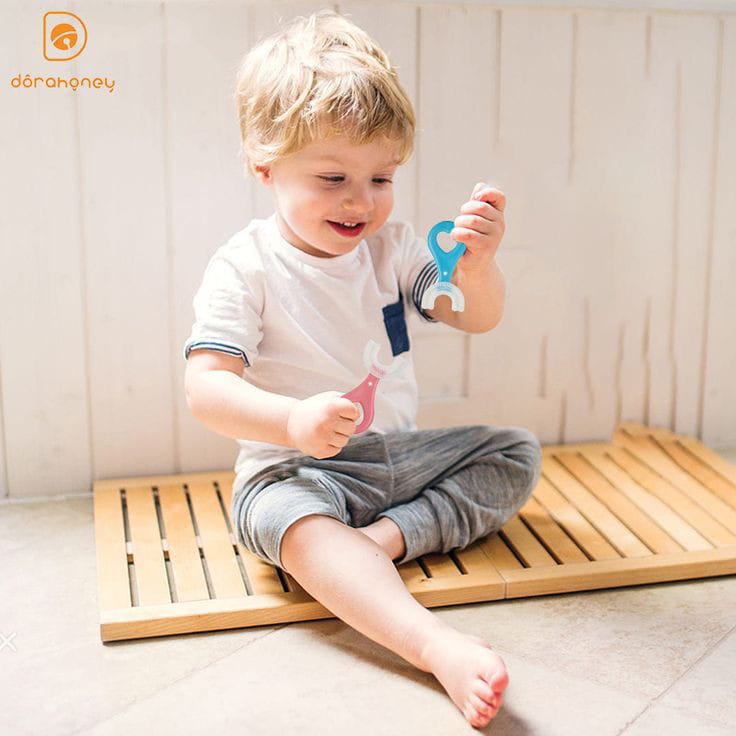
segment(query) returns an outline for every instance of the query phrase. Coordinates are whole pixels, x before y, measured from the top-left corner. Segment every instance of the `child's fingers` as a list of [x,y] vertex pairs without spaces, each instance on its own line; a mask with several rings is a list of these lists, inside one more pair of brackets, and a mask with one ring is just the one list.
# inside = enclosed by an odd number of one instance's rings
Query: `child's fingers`
[[338,432],[333,432],[329,439],[328,444],[334,446],[342,448],[346,446],[351,438],[352,434],[346,434]]
[[503,192],[498,189],[487,186],[474,192],[471,198],[486,202],[501,213],[504,212],[506,205],[506,198]]
[[471,195],[471,199],[475,197],[476,193],[486,186],[485,182],[477,182],[474,187]]
[[495,208],[489,203],[474,199],[466,202],[461,205],[460,210],[461,214],[478,215],[490,221],[499,221],[503,218],[503,214]]
[[493,232],[494,224],[486,218],[476,215],[460,215],[454,219],[455,228],[465,228],[479,232],[483,234],[489,235]]
[[450,237],[456,242],[462,242],[467,244],[468,241],[475,242],[476,238],[488,237],[484,234],[467,228],[456,227],[450,232]]
[[349,399],[341,397],[336,403],[338,411],[340,417],[350,420],[356,420],[360,415],[360,411],[356,403],[355,403]]
[[340,418],[333,424],[333,429],[336,433],[350,437],[355,433],[356,426],[356,421],[342,418]]

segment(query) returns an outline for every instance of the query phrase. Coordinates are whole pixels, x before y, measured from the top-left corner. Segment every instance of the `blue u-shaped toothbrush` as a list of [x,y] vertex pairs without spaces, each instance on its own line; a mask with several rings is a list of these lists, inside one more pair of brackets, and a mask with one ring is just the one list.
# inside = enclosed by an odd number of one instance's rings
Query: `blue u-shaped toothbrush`
[[437,265],[438,271],[438,277],[436,282],[426,290],[422,298],[421,305],[423,309],[433,308],[437,297],[443,293],[450,297],[453,311],[464,311],[464,296],[459,288],[451,283],[451,277],[458,261],[466,250],[466,244],[457,242],[452,250],[446,251],[440,247],[437,241],[437,235],[441,232],[451,232],[455,226],[453,221],[440,221],[431,228],[428,235],[428,247]]

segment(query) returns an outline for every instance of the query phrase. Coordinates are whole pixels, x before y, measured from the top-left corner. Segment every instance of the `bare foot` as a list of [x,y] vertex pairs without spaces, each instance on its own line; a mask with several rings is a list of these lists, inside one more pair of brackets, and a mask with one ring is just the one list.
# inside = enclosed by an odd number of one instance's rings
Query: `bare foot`
[[502,704],[504,691],[508,684],[508,675],[503,661],[483,639],[452,629],[440,633],[426,644],[422,653],[422,658],[430,672],[438,679],[452,700],[473,727],[483,728],[496,716]]

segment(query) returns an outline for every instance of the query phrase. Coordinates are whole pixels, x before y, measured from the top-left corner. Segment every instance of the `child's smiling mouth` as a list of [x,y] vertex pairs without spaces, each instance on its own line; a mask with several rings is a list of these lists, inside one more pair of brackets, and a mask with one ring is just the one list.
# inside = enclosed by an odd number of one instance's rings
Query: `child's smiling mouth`
[[343,225],[342,223],[328,220],[327,221],[336,232],[347,237],[354,237],[360,234],[364,228],[366,223],[365,222],[361,222],[352,227]]

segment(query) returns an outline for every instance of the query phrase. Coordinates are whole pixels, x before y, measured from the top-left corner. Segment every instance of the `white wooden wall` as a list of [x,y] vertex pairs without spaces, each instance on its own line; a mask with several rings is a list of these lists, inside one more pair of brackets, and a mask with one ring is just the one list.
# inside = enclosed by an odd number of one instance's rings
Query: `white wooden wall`
[[[498,257],[509,283],[504,320],[489,334],[468,336],[441,325],[410,323],[421,392],[420,427],[480,422],[528,426],[545,444],[608,438],[618,420],[637,420],[693,435],[716,447],[736,445],[736,16],[719,2],[642,3],[498,3],[341,3],[335,6],[377,38],[391,56],[416,107],[420,129],[415,154],[398,175],[395,217],[410,219],[422,234],[439,219],[453,219],[479,179],[499,187],[508,195],[507,228]],[[4,2],[0,10],[4,34],[0,65],[0,496],[24,497],[85,492],[97,478],[232,467],[235,442],[211,433],[191,418],[184,399],[182,346],[193,321],[192,299],[212,251],[252,218],[271,213],[269,194],[244,177],[237,157],[238,131],[232,95],[237,64],[253,42],[285,19],[323,7],[316,3],[59,2],[52,7],[81,15],[91,36],[82,56],[60,65],[42,59],[41,22],[48,3]],[[116,79],[115,91],[14,90],[8,81],[16,73],[105,76]]]

